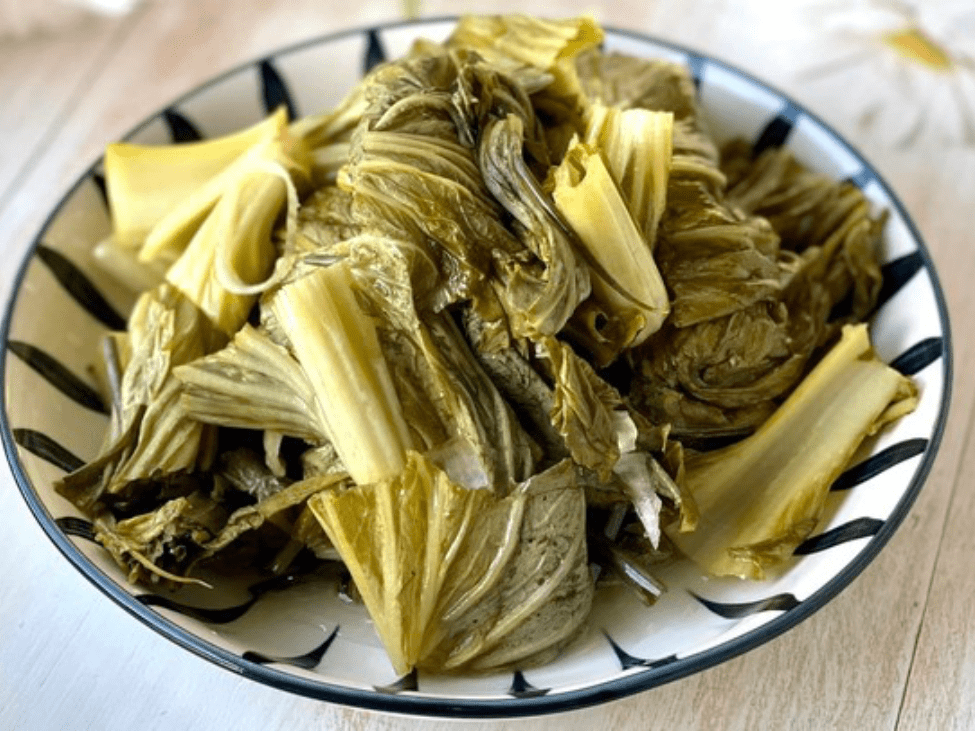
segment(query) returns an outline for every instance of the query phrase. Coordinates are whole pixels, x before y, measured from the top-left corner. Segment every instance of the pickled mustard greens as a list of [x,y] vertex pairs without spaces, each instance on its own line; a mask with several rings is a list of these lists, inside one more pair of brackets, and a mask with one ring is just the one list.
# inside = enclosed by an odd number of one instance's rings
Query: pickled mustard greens
[[456,484],[421,455],[411,452],[406,467],[396,477],[342,491],[321,491],[308,502],[349,568],[397,670],[406,673],[413,667],[447,670],[462,668],[485,670],[555,650],[573,635],[584,620],[594,591],[585,549],[585,500],[571,463],[566,460],[518,485],[504,499],[485,489],[469,489]]
[[376,66],[335,109],[290,121],[282,109],[244,131],[204,142],[150,147],[123,143],[108,146],[105,165],[113,228],[93,259],[131,287],[137,299],[124,332],[106,333],[100,367],[112,415],[100,454],[58,483],[59,491],[91,516],[97,538],[132,580],[169,588],[232,571],[307,572],[328,563],[347,571],[397,671],[475,672],[547,662],[582,630],[601,585],[620,581],[650,603],[663,591],[654,567],[682,553],[712,574],[759,578],[788,565],[793,551],[819,522],[829,485],[871,435],[915,406],[915,387],[873,355],[866,326],[883,282],[877,257],[883,222],[856,187],[817,176],[782,149],[753,153],[741,142],[718,150],[697,107],[693,81],[680,65],[603,52],[601,30],[591,19],[550,20],[513,16],[462,18],[446,42],[418,41],[405,57]]
[[787,556],[814,530],[831,484],[845,468],[862,439],[870,435],[891,418],[913,408],[914,393],[902,375],[877,359],[871,350],[865,324],[845,326],[841,338],[776,411],[752,435],[731,446],[690,457],[685,463],[687,487],[695,497],[701,519],[694,533],[670,532],[677,547],[713,574],[763,579],[766,567]]

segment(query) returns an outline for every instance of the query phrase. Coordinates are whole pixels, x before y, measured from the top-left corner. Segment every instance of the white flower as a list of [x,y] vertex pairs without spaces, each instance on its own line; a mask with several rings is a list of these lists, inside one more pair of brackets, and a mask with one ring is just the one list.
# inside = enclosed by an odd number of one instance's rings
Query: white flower
[[857,139],[875,138],[890,145],[907,147],[922,142],[975,145],[975,5],[969,0],[929,0],[925,2],[895,2],[891,0],[807,0],[797,3],[784,3],[789,9],[777,13],[762,3],[771,50],[765,47],[776,62],[772,66],[778,82],[788,87],[802,103]]

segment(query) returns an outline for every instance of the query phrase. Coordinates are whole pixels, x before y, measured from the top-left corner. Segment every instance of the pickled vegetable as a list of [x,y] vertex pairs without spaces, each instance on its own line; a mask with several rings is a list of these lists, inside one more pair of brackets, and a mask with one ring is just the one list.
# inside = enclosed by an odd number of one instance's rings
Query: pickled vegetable
[[583,631],[596,592],[615,576],[649,603],[665,590],[653,569],[662,558],[683,555],[709,573],[759,579],[789,565],[795,547],[817,528],[829,486],[866,438],[915,406],[912,382],[876,359],[866,324],[882,283],[878,252],[884,222],[855,187],[811,173],[783,149],[755,155],[741,142],[719,151],[698,111],[694,82],[681,65],[604,52],[601,29],[590,19],[549,20],[513,17],[463,17],[445,43],[418,41],[405,57],[376,66],[337,107],[297,121],[279,111],[241,133],[186,146],[111,145],[105,159],[114,230],[95,258],[140,292],[126,331],[105,334],[106,401],[114,405],[104,445],[93,461],[62,479],[57,489],[92,517],[97,538],[133,581],[166,586],[198,581],[202,569],[285,572],[343,563],[397,671],[475,672],[547,662]]

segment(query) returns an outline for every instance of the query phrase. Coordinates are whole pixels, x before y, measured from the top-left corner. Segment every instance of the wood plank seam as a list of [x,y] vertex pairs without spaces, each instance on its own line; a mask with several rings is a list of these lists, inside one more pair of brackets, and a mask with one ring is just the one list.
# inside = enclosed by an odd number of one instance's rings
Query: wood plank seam
[[901,727],[901,720],[910,688],[914,670],[914,665],[925,624],[925,619],[929,602],[938,571],[948,524],[960,487],[965,450],[964,445],[969,444],[975,431],[975,410],[970,410],[969,416],[964,432],[964,436],[960,443],[963,445],[957,456],[952,470],[951,487],[947,505],[943,515],[936,554],[928,580],[928,585],[923,598],[923,603],[912,646],[911,654],[895,717],[894,731],[899,731]]
[[104,46],[94,57],[88,69],[80,77],[59,111],[52,119],[32,150],[5,188],[0,191],[0,217],[11,202],[18,185],[37,164],[38,160],[51,145],[59,133],[66,125],[84,98],[86,92],[109,67],[112,59],[119,51],[125,38],[131,31],[141,12],[146,12],[141,7],[118,22],[118,26],[109,36]]

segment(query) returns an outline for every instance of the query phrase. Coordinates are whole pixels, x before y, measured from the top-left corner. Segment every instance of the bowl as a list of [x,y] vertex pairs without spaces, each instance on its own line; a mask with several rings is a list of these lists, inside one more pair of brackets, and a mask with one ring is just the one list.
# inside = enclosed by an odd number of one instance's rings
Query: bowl
[[[394,671],[362,606],[346,602],[331,580],[242,583],[209,592],[193,589],[158,595],[131,583],[93,538],[91,523],[53,489],[54,480],[96,455],[109,416],[86,368],[103,329],[122,327],[132,298],[92,265],[91,250],[110,230],[101,160],[95,162],[54,208],[20,269],[4,321],[2,437],[12,472],[32,513],[66,559],[115,602],[152,629],[192,652],[252,680],[308,697],[387,712],[456,717],[511,717],[570,710],[633,694],[711,667],[772,639],[809,617],[852,581],[881,550],[907,514],[925,480],[941,440],[950,394],[951,348],[945,302],[930,255],[899,201],[870,164],[823,122],[779,92],[725,63],[640,33],[606,29],[605,49],[685,63],[694,77],[705,116],[718,137],[744,137],[758,148],[784,144],[806,165],[833,178],[851,180],[875,206],[890,211],[883,244],[884,289],[871,325],[875,348],[882,359],[915,379],[920,395],[918,409],[881,434],[866,457],[848,469],[832,487],[825,516],[814,535],[799,546],[782,576],[759,582],[704,578],[689,563],[677,562],[660,575],[668,589],[652,608],[627,595],[607,592],[598,596],[586,633],[546,666],[471,677],[450,677],[415,673],[400,678]],[[331,108],[375,62],[404,54],[415,38],[445,39],[454,24],[449,18],[350,30],[292,46],[221,75],[176,100],[126,135],[134,143],[162,143],[214,136],[249,125],[283,103],[294,116]]]

